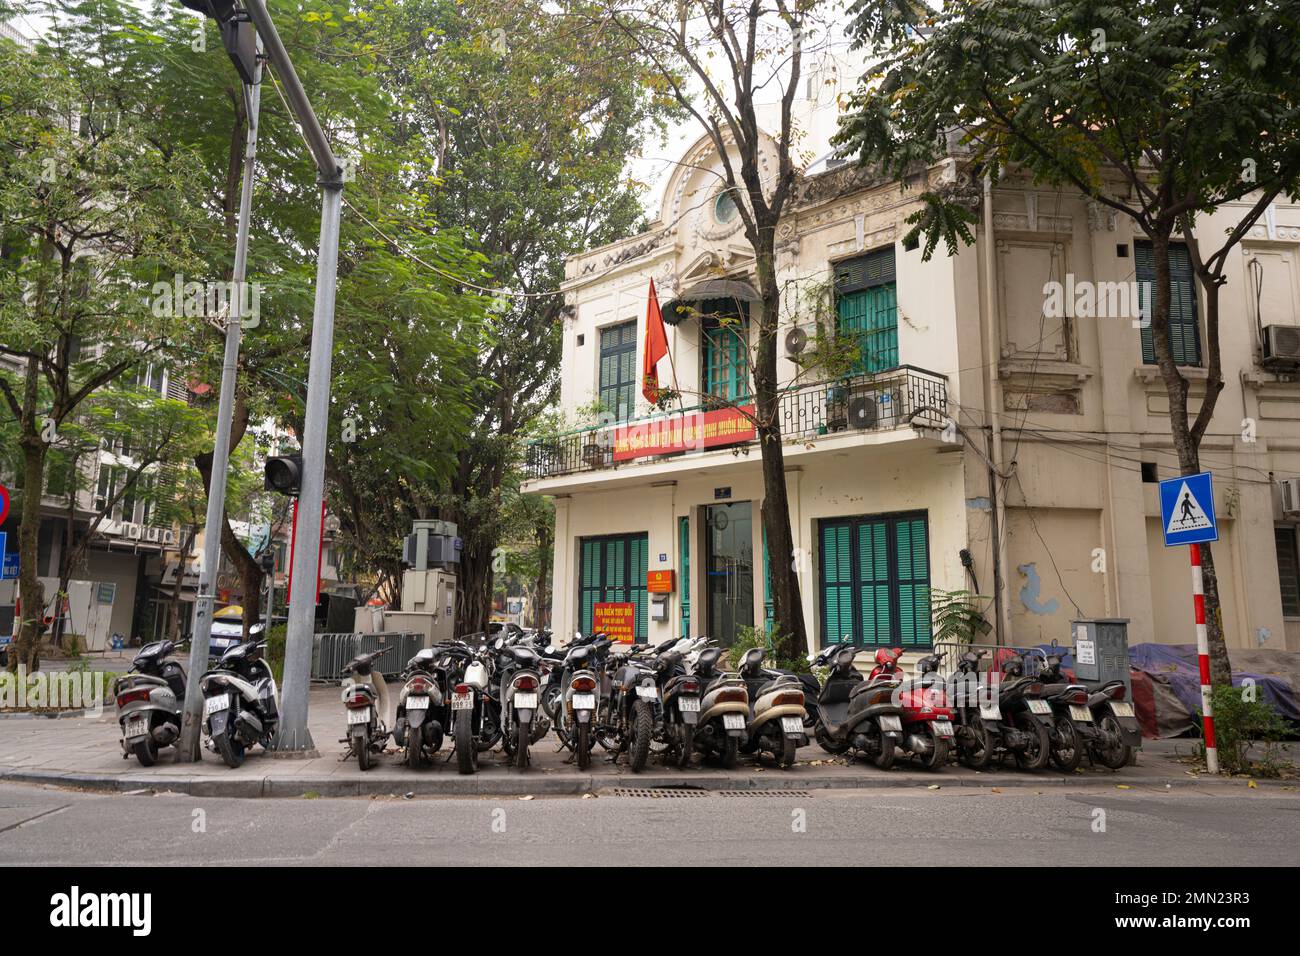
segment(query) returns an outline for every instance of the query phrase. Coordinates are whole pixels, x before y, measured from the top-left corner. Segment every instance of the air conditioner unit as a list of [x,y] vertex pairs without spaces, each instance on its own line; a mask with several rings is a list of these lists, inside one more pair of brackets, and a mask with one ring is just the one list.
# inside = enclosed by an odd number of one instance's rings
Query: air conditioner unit
[[1268,325],[1263,328],[1262,333],[1263,363],[1270,367],[1281,367],[1291,369],[1300,368],[1300,326]]
[[1300,516],[1300,478],[1283,479],[1279,482],[1281,493],[1283,515],[1289,517]]
[[814,346],[817,333],[817,323],[806,323],[791,328],[786,332],[783,340],[785,356],[795,361]]
[[139,526],[128,522],[122,522],[120,526],[120,532],[121,536],[129,538],[139,538],[140,534]]
[[161,529],[154,527],[149,527],[146,531],[145,537],[147,541],[156,542],[160,540]]
[[171,545],[175,543],[175,532],[169,529],[163,529],[161,539],[164,544]]

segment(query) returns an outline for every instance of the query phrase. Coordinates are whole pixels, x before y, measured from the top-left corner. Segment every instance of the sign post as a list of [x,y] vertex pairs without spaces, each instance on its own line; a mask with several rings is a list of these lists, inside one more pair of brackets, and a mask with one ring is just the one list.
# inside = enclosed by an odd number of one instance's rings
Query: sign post
[[1208,771],[1214,774],[1219,772],[1214,726],[1208,640],[1204,599],[1200,544],[1218,540],[1211,473],[1204,472],[1164,480],[1159,483],[1162,519],[1166,547],[1189,545],[1192,576],[1192,585],[1203,715],[1203,730]]

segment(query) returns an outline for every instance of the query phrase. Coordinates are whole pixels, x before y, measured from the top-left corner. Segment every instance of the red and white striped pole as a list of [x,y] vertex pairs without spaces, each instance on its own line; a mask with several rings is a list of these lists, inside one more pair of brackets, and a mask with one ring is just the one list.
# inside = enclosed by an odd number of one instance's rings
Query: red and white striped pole
[[1212,691],[1201,560],[1199,544],[1190,544],[1190,553],[1198,655],[1203,715],[1203,731],[1208,772],[1217,774],[1219,770],[1213,718]]

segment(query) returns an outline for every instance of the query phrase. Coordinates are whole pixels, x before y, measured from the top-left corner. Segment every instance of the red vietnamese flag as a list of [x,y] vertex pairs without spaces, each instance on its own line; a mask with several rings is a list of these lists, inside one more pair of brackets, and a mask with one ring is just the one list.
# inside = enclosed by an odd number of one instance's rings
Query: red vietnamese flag
[[659,402],[660,388],[656,364],[669,353],[666,332],[653,280],[650,279],[643,361],[643,394],[649,402],[655,403]]

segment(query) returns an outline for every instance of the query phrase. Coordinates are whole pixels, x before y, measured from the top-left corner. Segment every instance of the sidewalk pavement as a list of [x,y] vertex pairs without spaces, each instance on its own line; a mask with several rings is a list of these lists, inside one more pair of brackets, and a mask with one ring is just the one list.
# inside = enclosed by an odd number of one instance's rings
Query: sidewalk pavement
[[163,748],[154,767],[146,768],[121,756],[119,728],[111,705],[100,716],[56,719],[0,717],[0,780],[119,792],[154,790],[217,797],[416,795],[479,796],[576,795],[613,788],[649,789],[670,787],[715,790],[803,790],[827,788],[1057,786],[1088,784],[1149,789],[1188,786],[1246,786],[1245,781],[1198,777],[1191,763],[1178,760],[1196,752],[1193,740],[1146,741],[1135,765],[1116,771],[1089,768],[1086,757],[1080,770],[1070,776],[1051,769],[1036,773],[1019,772],[1013,765],[977,772],[954,764],[930,773],[901,758],[888,773],[865,762],[827,755],[816,744],[800,749],[795,767],[782,771],[768,761],[742,757],[740,766],[730,771],[696,762],[689,770],[663,766],[653,757],[643,772],[633,774],[624,763],[610,764],[606,753],[597,747],[589,771],[577,771],[551,733],[532,748],[532,766],[522,771],[509,766],[500,748],[481,756],[478,774],[463,776],[457,773],[448,740],[433,764],[416,771],[402,765],[401,752],[391,749],[363,774],[354,759],[342,760],[343,713],[337,687],[316,685],[311,689],[309,725],[320,756],[308,758],[283,758],[253,750],[239,769],[228,769],[213,752],[205,750],[200,764],[176,764],[174,748]]

